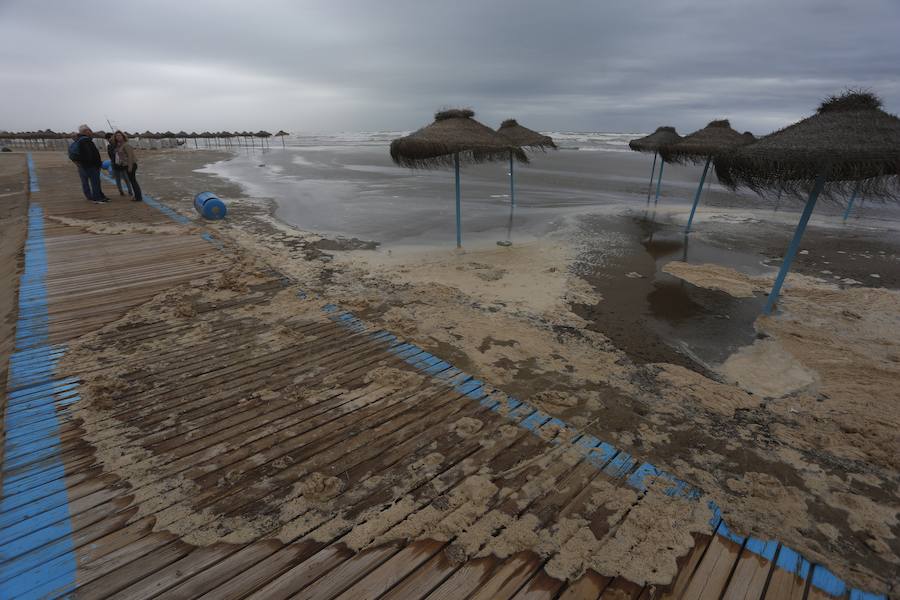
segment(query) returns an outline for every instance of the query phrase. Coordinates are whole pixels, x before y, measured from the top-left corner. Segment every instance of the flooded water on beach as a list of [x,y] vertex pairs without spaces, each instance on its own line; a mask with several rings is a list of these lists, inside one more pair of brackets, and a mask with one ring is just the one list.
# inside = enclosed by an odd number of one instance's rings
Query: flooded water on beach
[[[453,170],[411,170],[394,165],[388,153],[388,139],[397,133],[371,136],[360,142],[357,136],[305,137],[284,148],[239,150],[234,158],[211,165],[205,170],[241,184],[251,196],[275,198],[278,218],[307,230],[379,241],[385,245],[437,245],[455,242],[455,194]],[[560,141],[561,150],[533,153],[529,165],[515,165],[516,211],[513,233],[520,239],[534,239],[558,227],[563,217],[591,212],[600,207],[646,201],[652,156],[627,151],[627,140],[636,134],[569,134]],[[510,195],[508,162],[471,165],[461,168],[462,226],[464,244],[492,243],[504,238],[508,223]],[[672,166],[665,168],[660,202],[687,203],[695,187],[700,168]],[[726,202],[735,195],[714,184],[707,194],[710,202]]]
[[[736,298],[724,292],[698,287],[666,273],[661,269],[671,261],[723,264],[749,274],[760,274],[770,270],[763,263],[763,255],[712,243],[696,236],[685,236],[682,226],[655,220],[652,211],[629,217],[585,217],[580,225],[585,232],[600,230],[618,232],[621,246],[614,254],[586,243],[587,249],[580,255],[576,269],[602,296],[604,302],[594,305],[578,305],[574,312],[591,323],[589,327],[603,333],[638,362],[667,362],[709,372],[739,348],[752,343],[756,335],[753,325],[764,303],[764,297]],[[594,259],[598,253],[610,255],[600,261]]]
[[[463,246],[470,249],[489,248],[500,242],[527,243],[552,235],[576,238],[580,254],[571,269],[589,283],[604,300],[596,305],[574,305],[574,311],[638,362],[671,362],[707,373],[757,337],[753,325],[766,297],[736,298],[723,292],[695,286],[662,271],[669,261],[728,266],[751,276],[775,272],[802,204],[795,199],[763,198],[745,191],[734,192],[719,185],[711,171],[692,235],[684,236],[683,225],[702,168],[698,166],[666,165],[658,202],[648,197],[652,156],[628,151],[626,142],[637,134],[553,134],[562,149],[531,154],[529,165],[515,165],[516,206],[511,212],[508,162],[464,166],[461,172]],[[286,147],[238,149],[235,156],[202,169],[240,185],[249,196],[275,199],[277,218],[304,229],[342,238],[356,238],[382,250],[451,249],[455,246],[454,185],[452,169],[426,171],[394,166],[388,152],[389,141],[403,132],[292,137]],[[824,233],[811,227],[807,240],[816,251],[798,256],[797,271],[818,275],[818,271],[846,275],[843,269],[826,267],[846,263],[860,279],[869,276],[851,261],[853,253],[831,256],[834,221],[844,210],[838,203],[821,202],[814,218],[830,223]],[[898,220],[894,206],[870,205],[856,212],[839,236],[846,241],[864,238],[869,245],[883,235],[876,229],[880,218]],[[891,244],[882,241],[881,255],[888,258],[896,253]],[[701,222],[715,211],[715,223]],[[866,283],[883,284],[888,280],[871,279]]]

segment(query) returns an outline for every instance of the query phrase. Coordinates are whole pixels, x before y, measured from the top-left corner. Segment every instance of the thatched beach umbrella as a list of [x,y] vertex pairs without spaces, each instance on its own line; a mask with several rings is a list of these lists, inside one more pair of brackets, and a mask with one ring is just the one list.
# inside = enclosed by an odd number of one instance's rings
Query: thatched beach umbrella
[[664,162],[676,162],[681,164],[692,163],[697,164],[704,162],[704,167],[684,233],[688,235],[697,208],[710,163],[713,157],[741,146],[745,145],[751,140],[731,127],[728,120],[716,120],[709,123],[706,127],[686,136],[680,142],[661,148],[660,153]]
[[264,130],[261,130],[255,134],[253,134],[261,139],[261,148],[264,144],[268,147],[268,140],[272,135],[271,133]]
[[[652,193],[653,179],[659,150],[664,146],[675,143],[682,139],[680,135],[676,132],[675,128],[670,126],[660,126],[654,133],[647,136],[630,141],[629,146],[632,150],[640,152],[653,152],[654,156],[647,199],[648,204]],[[663,170],[663,164],[661,164],[656,189],[656,201],[658,201]]]
[[459,163],[478,163],[497,160],[505,160],[510,154],[520,162],[527,163],[528,159],[523,150],[473,118],[475,113],[468,109],[452,109],[436,113],[434,122],[406,136],[393,140],[390,147],[390,154],[396,164],[411,168],[439,168],[453,164],[455,169],[456,197],[456,223],[457,247],[461,247],[461,213]]
[[[513,146],[524,149],[538,149],[543,151],[549,148],[554,150],[558,149],[552,138],[518,124],[514,118],[503,121],[497,132],[509,141]],[[514,155],[510,150],[509,157],[510,193],[511,203],[515,205],[514,174]]]
[[[552,138],[520,125],[515,119],[509,119],[502,122],[497,131],[503,137],[516,146],[525,149],[537,149],[544,151],[549,148],[554,150],[558,149]],[[507,230],[507,237],[505,242],[497,242],[502,245],[511,245],[510,240],[514,216],[515,198],[514,158],[512,150],[509,154],[510,204],[510,212]]]
[[732,187],[744,185],[759,193],[768,189],[775,189],[798,195],[804,190],[810,191],[798,225],[787,251],[765,308],[766,314],[770,313],[777,299],[819,195],[824,191],[829,196],[845,195],[851,188],[868,198],[900,199],[900,118],[883,111],[881,101],[874,94],[849,91],[840,96],[835,96],[822,103],[814,115],[762,138],[755,143],[715,158],[715,168],[720,181]]
[[284,137],[288,135],[289,135],[289,133],[283,130],[279,130],[278,132],[274,134],[276,137],[280,137],[282,142],[283,148],[285,147]]

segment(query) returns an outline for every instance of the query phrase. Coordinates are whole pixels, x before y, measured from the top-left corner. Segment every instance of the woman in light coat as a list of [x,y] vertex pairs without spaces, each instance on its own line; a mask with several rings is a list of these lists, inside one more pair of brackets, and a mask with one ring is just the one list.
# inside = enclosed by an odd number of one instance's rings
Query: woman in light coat
[[128,142],[127,138],[123,132],[117,131],[114,137],[116,148],[116,164],[123,167],[127,176],[134,194],[133,201],[142,201],[142,192],[136,178],[136,172],[138,164],[134,150]]

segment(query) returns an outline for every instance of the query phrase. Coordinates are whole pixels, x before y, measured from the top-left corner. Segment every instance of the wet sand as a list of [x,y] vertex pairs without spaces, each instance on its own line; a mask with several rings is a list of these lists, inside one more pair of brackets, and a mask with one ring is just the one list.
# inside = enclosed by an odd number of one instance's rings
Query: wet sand
[[[351,235],[339,240],[286,226],[270,216],[275,208],[270,199],[243,197],[239,187],[193,169],[222,155],[206,152],[150,153],[141,164],[148,191],[191,215],[190,198],[201,189],[214,189],[229,201],[229,219],[212,227],[309,290],[399,334],[586,431],[626,449],[700,486],[723,507],[729,524],[742,533],[777,538],[864,588],[883,590],[897,583],[898,545],[898,409],[894,387],[898,378],[897,247],[893,236],[868,218],[846,226],[820,219],[810,229],[777,318],[755,318],[797,214],[747,209],[742,198],[721,201],[729,206],[705,212],[686,248],[678,231],[684,221],[686,205],[661,206],[652,217],[636,195],[626,207],[593,204],[561,220],[535,238],[503,250],[489,242],[458,253],[448,249],[429,254],[397,244],[366,250]],[[813,380],[785,394],[771,395],[737,373],[721,369],[729,357],[752,350],[750,365],[777,366],[786,359],[803,367],[789,374],[812,372]],[[743,277],[751,296],[723,291]],[[670,261],[685,260],[692,271],[671,275]],[[703,269],[705,262],[724,266],[728,271]]]
[[[22,258],[21,254],[27,229],[27,205],[28,197],[25,155],[21,153],[5,153],[0,156],[0,389],[6,389],[8,357],[14,347],[16,321],[18,312],[17,303],[18,280],[22,265]],[[4,401],[0,406],[0,415],[3,411]]]

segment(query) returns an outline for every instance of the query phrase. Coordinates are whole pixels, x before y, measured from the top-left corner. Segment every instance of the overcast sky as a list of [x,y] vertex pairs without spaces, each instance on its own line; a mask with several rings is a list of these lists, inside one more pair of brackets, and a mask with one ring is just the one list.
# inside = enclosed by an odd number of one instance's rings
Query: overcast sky
[[0,0],[0,129],[74,129],[81,121],[103,129],[107,118],[126,130],[278,130],[322,132],[414,129],[429,122],[435,109],[454,106],[471,106],[481,121],[492,126],[511,116],[528,126],[547,131],[646,131],[670,123],[686,134],[715,118],[730,118],[735,128],[764,134],[809,114],[822,98],[849,86],[870,88],[881,95],[889,112],[900,113],[900,0],[482,0],[238,1],[223,0],[71,1]]

